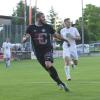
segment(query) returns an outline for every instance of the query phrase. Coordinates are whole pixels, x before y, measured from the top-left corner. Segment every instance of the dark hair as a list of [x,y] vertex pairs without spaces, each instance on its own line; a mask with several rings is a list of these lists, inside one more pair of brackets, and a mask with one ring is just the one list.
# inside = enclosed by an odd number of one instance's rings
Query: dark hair
[[64,18],[64,22],[68,21],[69,19],[70,21],[70,18],[66,18],[65,20]]
[[38,18],[42,16],[40,15],[45,15],[43,14],[45,13],[39,12],[36,14],[36,18]]

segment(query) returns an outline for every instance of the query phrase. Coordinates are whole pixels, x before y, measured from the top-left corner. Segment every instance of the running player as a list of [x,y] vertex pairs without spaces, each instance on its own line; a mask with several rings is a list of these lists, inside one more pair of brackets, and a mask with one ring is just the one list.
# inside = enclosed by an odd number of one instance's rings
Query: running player
[[44,14],[42,12],[38,12],[40,13],[37,13],[36,18],[36,23],[33,25],[29,25],[29,27],[27,29],[26,33],[23,38],[23,42],[24,42],[31,36],[32,43],[34,47],[35,54],[39,63],[40,63],[49,74],[53,80],[57,83],[58,86],[62,88],[66,91],[69,91],[68,87],[61,81],[55,68],[53,65],[53,50],[52,41],[52,37],[54,37],[62,40],[68,42],[67,39],[63,39],[60,35],[56,34],[54,29],[51,27],[52,26],[46,23]]
[[70,44],[70,46],[69,48],[67,42],[63,42],[63,55],[65,66],[65,71],[67,80],[71,80],[70,69],[70,67],[71,63],[74,69],[78,62],[78,57],[77,53],[76,42],[74,41],[79,40],[80,40],[80,35],[77,29],[78,28],[72,27],[71,28],[71,23],[70,18],[68,18],[64,20],[64,25],[66,26],[62,29],[61,30],[60,32],[62,37],[68,40]]
[[9,40],[9,38],[7,38],[5,42],[4,42],[2,46],[3,50],[3,54],[6,66],[7,67],[11,66],[10,65],[11,55],[11,51],[12,45]]

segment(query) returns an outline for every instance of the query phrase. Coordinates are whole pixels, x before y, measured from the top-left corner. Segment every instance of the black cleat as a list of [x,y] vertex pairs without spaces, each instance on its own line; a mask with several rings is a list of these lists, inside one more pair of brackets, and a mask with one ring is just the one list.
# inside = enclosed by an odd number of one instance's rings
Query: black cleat
[[69,90],[67,86],[63,83],[59,84],[58,83],[58,87],[61,89],[64,89],[65,92],[69,92]]
[[65,84],[63,85],[65,92],[69,92],[69,89],[68,88]]
[[71,78],[68,78],[70,79],[66,79],[69,81],[71,81]]

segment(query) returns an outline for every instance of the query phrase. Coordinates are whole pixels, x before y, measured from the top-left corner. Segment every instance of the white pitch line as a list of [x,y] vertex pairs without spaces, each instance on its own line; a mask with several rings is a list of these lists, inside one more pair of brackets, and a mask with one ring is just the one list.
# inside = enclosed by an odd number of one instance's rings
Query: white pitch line
[[[71,81],[73,82],[68,83],[68,84],[72,83],[85,84],[100,84],[100,81],[94,81],[88,82],[90,81],[84,82],[77,82],[79,81],[75,82]],[[30,84],[55,84],[55,82],[40,82],[36,81],[38,82],[25,82],[23,83]],[[67,85],[67,82],[66,83]]]
[[39,84],[54,84],[56,82],[25,82],[23,83],[28,83]]
[[92,81],[90,82],[77,82],[75,83],[86,84],[100,84],[100,82],[98,81]]
[[[75,81],[77,82],[73,81],[69,81],[71,82],[65,81],[67,82],[63,82],[67,85],[68,84],[74,84],[72,83],[78,84],[87,85],[100,84],[100,81],[94,81],[88,82],[90,81],[85,82],[81,82]],[[15,84],[15,83],[13,84],[17,85],[21,84],[19,85],[28,84],[35,84],[33,85],[38,84],[43,84],[41,85],[45,84],[52,85],[53,84],[57,84],[54,82],[47,82],[43,81],[45,82],[34,81],[32,82],[19,82]],[[1,84],[0,83],[0,85],[1,85]]]

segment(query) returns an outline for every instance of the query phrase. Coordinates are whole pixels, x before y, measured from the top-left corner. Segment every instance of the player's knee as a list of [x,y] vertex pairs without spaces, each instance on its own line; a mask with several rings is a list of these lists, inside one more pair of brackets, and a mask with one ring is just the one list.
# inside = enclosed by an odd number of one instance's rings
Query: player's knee
[[49,61],[45,61],[45,64],[48,70],[52,65],[53,64]]
[[70,58],[65,58],[65,65],[70,65]]

